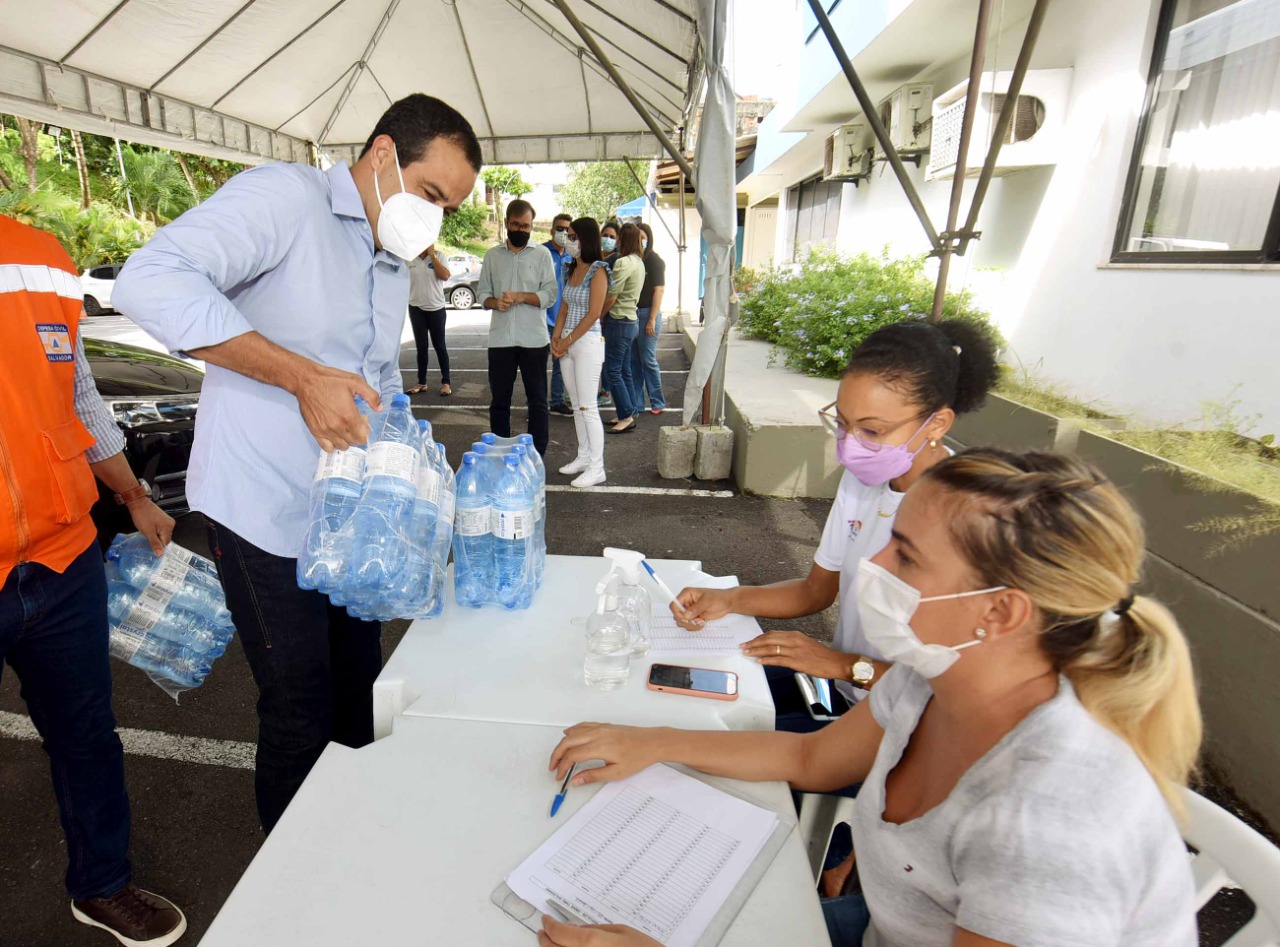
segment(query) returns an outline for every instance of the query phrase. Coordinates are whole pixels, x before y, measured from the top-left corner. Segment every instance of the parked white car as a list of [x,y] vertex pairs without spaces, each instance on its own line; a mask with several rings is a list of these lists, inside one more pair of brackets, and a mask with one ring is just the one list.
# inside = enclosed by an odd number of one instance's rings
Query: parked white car
[[84,295],[84,306],[86,314],[93,316],[112,309],[111,295],[115,280],[123,267],[123,263],[96,266],[88,269],[81,275],[80,280]]

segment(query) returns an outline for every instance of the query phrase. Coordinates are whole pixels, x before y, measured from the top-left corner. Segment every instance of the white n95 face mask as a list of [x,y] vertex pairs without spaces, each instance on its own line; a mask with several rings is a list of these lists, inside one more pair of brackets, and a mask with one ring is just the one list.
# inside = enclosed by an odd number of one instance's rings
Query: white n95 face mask
[[947,671],[958,659],[960,650],[982,643],[981,638],[955,646],[922,643],[909,623],[920,603],[980,595],[1003,590],[1003,586],[960,593],[922,598],[919,590],[866,558],[859,562],[856,580],[857,608],[863,632],[869,644],[881,652],[887,661],[904,664],[925,678],[932,679]]
[[393,155],[402,190],[389,196],[384,202],[381,196],[377,172],[374,176],[375,191],[381,209],[377,229],[379,242],[384,249],[407,262],[416,258],[437,240],[443,220],[443,208],[421,197],[407,192],[393,141]]

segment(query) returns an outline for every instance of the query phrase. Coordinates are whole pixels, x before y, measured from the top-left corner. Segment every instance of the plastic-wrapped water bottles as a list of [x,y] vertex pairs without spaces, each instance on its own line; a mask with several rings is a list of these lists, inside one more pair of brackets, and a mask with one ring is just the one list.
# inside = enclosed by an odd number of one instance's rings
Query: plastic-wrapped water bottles
[[526,608],[532,600],[533,582],[534,490],[523,470],[523,448],[517,445],[513,452],[503,456],[504,468],[493,489],[491,511],[491,532],[493,536],[494,569],[497,602],[507,609]]
[[155,683],[176,699],[181,691],[201,686],[215,659],[224,652],[234,632],[213,563],[171,544],[161,558],[154,557],[145,539],[138,534],[116,537],[107,556],[109,639],[110,654],[146,671]]
[[493,539],[490,531],[491,505],[485,468],[481,464],[481,455],[473,451],[465,452],[455,480],[456,506],[453,540],[455,567],[455,595],[459,604],[475,607],[488,603],[495,584],[493,572]]
[[406,395],[398,394],[393,397],[390,409],[381,416],[367,456],[362,496],[352,517],[353,542],[348,584],[351,589],[386,593],[393,590],[401,572],[406,566],[408,547],[407,534],[417,491],[417,472],[421,438]]
[[[342,451],[323,452],[320,456],[311,491],[309,527],[303,551],[298,560],[297,580],[300,587],[330,593],[342,584],[349,570],[350,541],[343,534],[361,498],[367,455],[367,445],[357,445]],[[371,419],[373,414],[365,401],[357,396],[356,403],[362,414]]]
[[161,559],[153,554],[149,541],[138,532],[127,536],[118,535],[106,554],[107,561],[115,563],[123,579],[139,591],[153,582],[170,593],[170,598],[175,606],[206,616],[214,623],[229,628],[233,625],[226,606],[222,588],[211,562],[172,544]]
[[546,468],[542,457],[534,447],[532,436],[526,433],[518,436],[518,443],[525,446],[528,459],[536,477],[535,483],[537,491],[535,511],[536,528],[535,537],[536,566],[535,573],[535,584],[540,586],[545,567],[546,555],[546,540],[545,536],[546,516]]
[[454,528],[455,493],[454,474],[448,465],[445,448],[437,443],[437,464],[441,477],[441,489],[439,509],[435,533],[432,542],[432,554],[430,584],[430,593],[425,611],[418,617],[429,618],[440,615],[445,603],[447,570]]

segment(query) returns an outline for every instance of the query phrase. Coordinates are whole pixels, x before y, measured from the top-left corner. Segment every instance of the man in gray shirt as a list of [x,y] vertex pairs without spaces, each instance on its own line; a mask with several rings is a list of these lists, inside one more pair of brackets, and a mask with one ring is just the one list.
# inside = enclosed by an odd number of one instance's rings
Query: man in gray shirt
[[517,198],[507,206],[505,223],[508,240],[486,252],[477,288],[484,307],[492,312],[488,343],[488,375],[491,392],[490,429],[499,437],[511,437],[510,408],[517,369],[522,377],[529,411],[528,430],[539,453],[545,455],[549,438],[549,409],[547,387],[547,369],[550,347],[545,312],[557,297],[557,284],[553,260],[545,246],[528,245],[536,212],[528,202]]

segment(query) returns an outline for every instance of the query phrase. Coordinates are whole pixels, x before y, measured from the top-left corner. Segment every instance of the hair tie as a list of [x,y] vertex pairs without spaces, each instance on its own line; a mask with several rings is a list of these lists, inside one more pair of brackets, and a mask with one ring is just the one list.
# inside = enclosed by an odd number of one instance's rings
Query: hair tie
[[958,345],[952,347],[955,354],[958,356],[962,353],[962,347]]
[[1114,613],[1119,616],[1123,616],[1128,613],[1134,602],[1134,596],[1130,594],[1119,602],[1113,609]]

